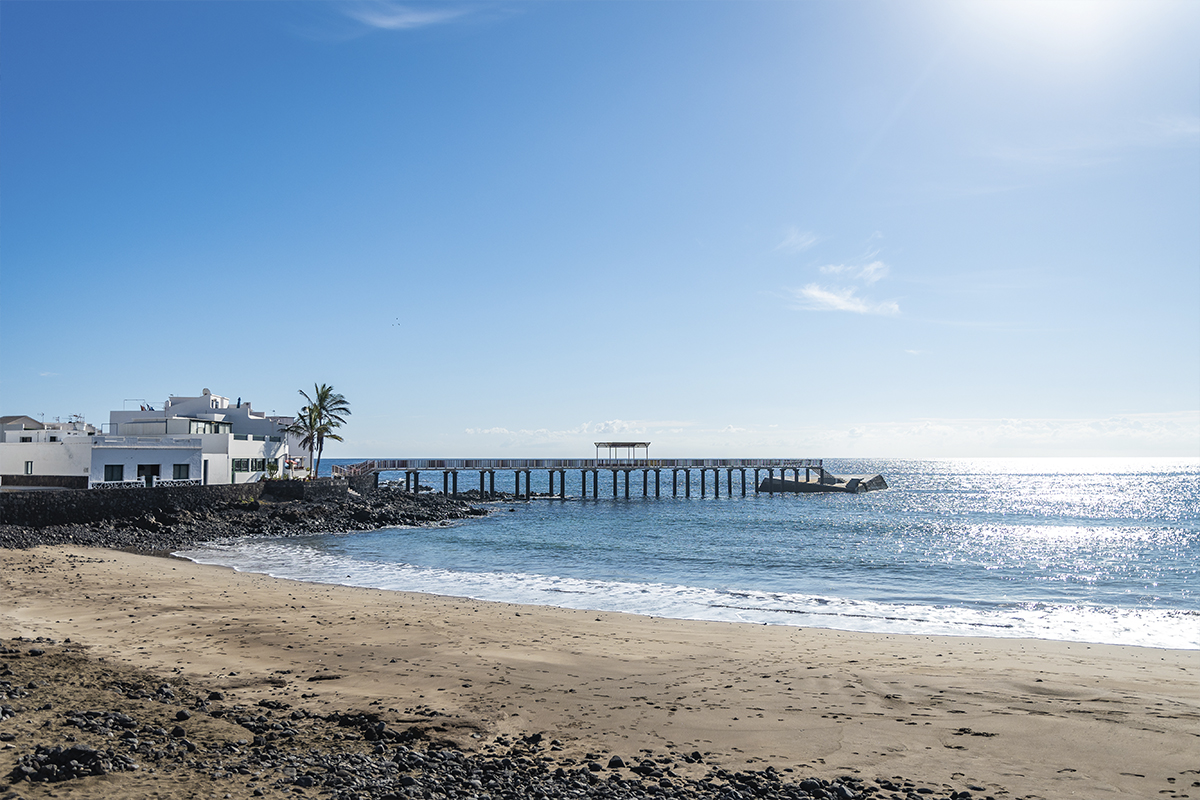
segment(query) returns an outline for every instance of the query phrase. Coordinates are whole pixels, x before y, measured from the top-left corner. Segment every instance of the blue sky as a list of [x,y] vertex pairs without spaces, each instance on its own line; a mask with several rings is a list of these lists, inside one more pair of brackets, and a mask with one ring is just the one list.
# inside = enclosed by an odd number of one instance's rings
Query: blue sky
[[1185,2],[711,2],[322,3],[318,2],[3,2],[0,16],[0,413],[106,419],[128,399],[198,394],[203,387],[282,414],[296,411],[299,388],[326,381],[347,396],[355,414],[331,456],[588,456],[596,439],[649,439],[657,456],[855,456],[1200,455],[1200,4]]

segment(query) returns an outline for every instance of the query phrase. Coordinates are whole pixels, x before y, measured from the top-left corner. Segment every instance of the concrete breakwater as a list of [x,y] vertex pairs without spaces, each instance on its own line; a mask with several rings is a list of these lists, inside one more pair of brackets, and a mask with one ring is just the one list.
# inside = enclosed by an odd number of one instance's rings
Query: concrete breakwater
[[888,485],[882,475],[837,476],[821,469],[815,477],[804,480],[768,477],[759,484],[758,491],[768,493],[804,493],[835,492],[856,494],[887,489]]

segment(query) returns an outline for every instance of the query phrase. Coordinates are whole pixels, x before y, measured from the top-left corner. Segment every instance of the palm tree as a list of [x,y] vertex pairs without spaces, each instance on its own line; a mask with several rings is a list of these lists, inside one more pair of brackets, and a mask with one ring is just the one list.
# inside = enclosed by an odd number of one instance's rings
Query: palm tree
[[317,430],[319,426],[313,414],[311,406],[303,406],[298,413],[294,421],[283,429],[284,433],[296,436],[300,439],[300,445],[308,450],[310,458],[308,463],[311,471],[313,466],[313,452],[317,442]]
[[334,431],[345,423],[345,417],[351,414],[349,404],[342,394],[334,392],[327,384],[314,385],[314,393],[311,397],[303,390],[298,391],[307,402],[298,414],[296,420],[287,431],[301,437],[301,445],[308,448],[314,477],[319,471],[319,465],[325,440],[345,441]]

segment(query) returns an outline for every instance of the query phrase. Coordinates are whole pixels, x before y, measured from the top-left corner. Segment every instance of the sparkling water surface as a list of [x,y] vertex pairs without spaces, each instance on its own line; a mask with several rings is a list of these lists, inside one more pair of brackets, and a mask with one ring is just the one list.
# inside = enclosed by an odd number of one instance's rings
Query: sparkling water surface
[[[491,516],[443,526],[212,544],[179,553],[193,560],[299,580],[681,618],[824,627],[855,631],[1017,637],[1200,649],[1200,459],[994,459],[827,461],[825,467],[839,474],[883,473],[891,489],[864,494],[753,495],[752,473],[743,499],[737,472],[731,497],[723,473],[720,497],[701,498],[695,472],[691,498],[671,497],[670,471],[663,473],[662,497],[642,498],[640,473],[632,473],[630,498],[613,498],[602,477],[600,499],[579,500],[579,474],[567,474],[569,499],[500,504]],[[497,473],[497,489],[512,489],[512,474]],[[535,492],[547,490],[545,472],[533,475]]]

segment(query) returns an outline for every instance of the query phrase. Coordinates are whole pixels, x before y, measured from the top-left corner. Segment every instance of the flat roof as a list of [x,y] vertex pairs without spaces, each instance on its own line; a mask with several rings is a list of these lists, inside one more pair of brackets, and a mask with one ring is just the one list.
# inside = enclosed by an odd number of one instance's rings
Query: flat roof
[[595,442],[595,447],[600,448],[648,448],[651,442]]

